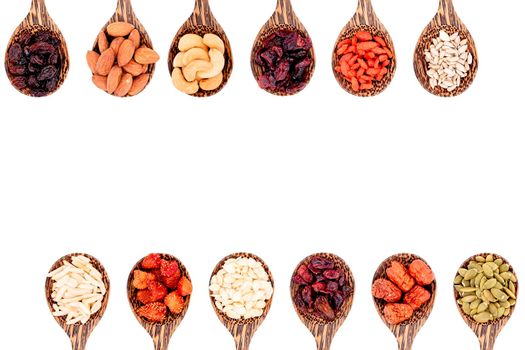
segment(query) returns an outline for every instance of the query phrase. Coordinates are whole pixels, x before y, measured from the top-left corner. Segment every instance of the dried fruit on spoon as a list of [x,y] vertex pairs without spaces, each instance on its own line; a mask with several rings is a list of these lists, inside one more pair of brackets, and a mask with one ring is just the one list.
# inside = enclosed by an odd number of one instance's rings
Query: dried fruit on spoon
[[182,313],[185,309],[187,303],[192,292],[192,284],[188,276],[184,275],[177,261],[171,260],[163,259],[160,254],[150,254],[141,261],[139,268],[133,271],[133,279],[132,283],[134,296],[141,306],[136,311],[137,315],[150,322],[159,323],[165,321],[169,314],[176,316]]
[[385,278],[378,278],[373,282],[372,291],[374,298],[382,300],[384,304],[382,312],[387,323],[394,325],[402,323],[412,318],[415,312],[422,308],[432,297],[432,291],[431,286],[435,279],[433,272],[425,262],[418,258],[409,264],[406,264],[399,261],[393,261],[387,269]]
[[336,54],[338,63],[335,68],[336,72],[349,82],[353,91],[356,92],[373,89],[375,84],[381,82],[388,73],[394,57],[393,52],[383,37],[379,35],[374,36],[368,31],[362,30],[357,32],[352,36],[339,42],[336,48]]
[[292,279],[293,289],[296,293],[293,297],[295,305],[302,314],[320,318],[325,321],[334,321],[340,313],[344,304],[352,294],[353,286],[344,270],[336,266],[336,262],[332,259],[321,256],[314,256],[300,265]]

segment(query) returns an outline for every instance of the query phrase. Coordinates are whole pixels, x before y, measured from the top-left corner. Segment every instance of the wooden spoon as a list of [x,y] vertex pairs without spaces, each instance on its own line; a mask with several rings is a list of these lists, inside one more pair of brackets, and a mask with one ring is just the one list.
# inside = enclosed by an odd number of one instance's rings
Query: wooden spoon
[[[252,51],[251,60],[251,65],[253,74],[256,80],[263,73],[260,67],[256,62],[256,55],[262,46],[264,41],[275,32],[279,30],[287,30],[296,31],[306,38],[310,38],[310,36],[306,29],[297,16],[294,11],[291,4],[291,0],[277,0],[277,4],[276,9],[268,21],[264,24],[255,40]],[[292,93],[278,92],[271,90],[265,90],[270,93],[281,96],[289,96],[297,93],[304,89],[311,79],[315,69],[315,61],[316,63],[314,47],[311,48],[310,53],[312,61],[310,68],[306,75],[303,88]]]
[[[358,7],[354,16],[346,25],[343,29],[338,38],[335,46],[332,58],[332,67],[336,79],[342,88],[351,94],[358,96],[365,97],[374,96],[379,94],[385,90],[391,82],[395,74],[397,63],[393,41],[385,26],[380,21],[373,9],[371,0],[358,0]],[[359,30],[365,30],[369,32],[374,36],[380,36],[383,38],[394,55],[388,68],[388,72],[380,82],[373,82],[373,89],[367,90],[363,90],[356,92],[351,88],[351,83],[335,70],[339,63],[337,52],[337,45],[344,40],[353,37]]]
[[[184,309],[179,315],[174,315],[168,310],[167,318],[164,322],[160,323],[151,322],[138,315],[137,310],[143,305],[136,299],[137,290],[133,287],[134,271],[137,270],[141,270],[141,264],[143,259],[141,259],[133,268],[130,273],[127,284],[127,289],[128,299],[133,313],[138,321],[142,326],[151,336],[154,344],[155,350],[167,350],[172,336],[186,315],[190,303],[191,295],[187,296],[187,297]],[[163,259],[170,261],[177,261],[182,275],[187,277],[191,281],[189,274],[182,262],[172,255],[164,254],[160,254]]]
[[[35,34],[39,32],[39,31],[48,30],[52,32],[60,42],[59,50],[62,63],[57,85],[55,90],[48,93],[45,96],[49,95],[57,91],[61,86],[65,80],[69,71],[69,56],[66,42],[60,30],[50,16],[45,5],[45,0],[32,0],[30,11],[26,17],[16,29],[10,39],[5,56],[5,68],[8,73],[8,50],[23,34],[28,33]],[[33,96],[29,89],[23,89],[21,92],[29,96]]]
[[[255,333],[261,325],[267,316],[273,300],[273,294],[271,299],[267,301],[261,317],[253,318],[247,320],[243,319],[233,319],[229,317],[217,308],[217,307],[210,291],[210,297],[213,308],[219,319],[230,332],[234,338],[237,350],[248,350],[252,339]],[[232,259],[236,259],[240,257],[252,258],[259,262],[261,262],[270,279],[272,286],[274,286],[274,281],[270,270],[263,260],[257,256],[249,253],[238,253],[227,256],[219,262],[213,271],[210,280],[211,285],[211,278],[217,274],[219,270],[221,270],[227,260]]]
[[[466,315],[461,306],[456,303],[459,311],[463,319],[474,332],[478,338],[480,343],[480,350],[493,350],[495,342],[498,336],[501,332],[512,316],[515,309],[515,305],[511,307],[510,314],[497,320],[482,324],[476,322],[468,315]],[[461,267],[466,268],[471,260],[475,260],[475,257],[480,256],[485,257],[489,255],[493,255],[495,259],[502,259],[504,263],[508,263],[508,261],[499,255],[486,253],[482,254],[478,254],[466,260]],[[459,296],[458,292],[454,289],[454,294],[455,300],[458,300]],[[516,289],[516,296],[518,296],[519,288],[518,282],[515,283]],[[509,263],[510,267],[509,271],[515,274],[515,271]]]
[[[458,96],[467,90],[472,83],[477,73],[478,67],[478,56],[474,39],[455,11],[452,0],[440,0],[438,12],[422,33],[417,44],[414,56],[414,68],[416,76],[423,87],[432,94],[443,97],[447,97]],[[468,39],[468,51],[473,55],[473,61],[471,68],[466,77],[462,78],[460,86],[451,92],[441,87],[431,88],[427,73],[428,65],[425,59],[425,50],[429,49],[433,39],[439,36],[441,29],[450,35],[459,32],[461,39]]]
[[[374,298],[376,308],[382,320],[397,338],[399,350],[410,350],[412,347],[414,339],[429,317],[433,308],[435,300],[437,287],[435,279],[427,290],[431,293],[431,299],[418,310],[414,312],[412,318],[402,323],[395,325],[390,325],[386,320],[383,312],[384,308],[387,303],[383,300]],[[374,281],[380,278],[388,279],[386,271],[390,266],[393,261],[397,261],[406,266],[418,259],[424,261],[423,259],[416,255],[412,254],[398,254],[388,258],[380,265],[375,274],[373,280]]]
[[187,34],[197,34],[201,36],[211,33],[217,35],[223,40],[225,47],[225,66],[223,70],[223,82],[218,88],[212,91],[205,91],[201,89],[192,96],[199,97],[206,97],[214,95],[221,91],[227,83],[233,71],[233,56],[230,42],[225,32],[214,16],[209,5],[209,0],[195,0],[195,7],[193,13],[189,18],[182,26],[174,38],[168,56],[168,68],[171,76],[174,68],[174,61],[175,57],[179,52],[178,45],[181,38]]
[[[92,316],[86,324],[82,324],[78,323],[73,325],[67,325],[65,316],[61,317],[54,317],[57,322],[64,330],[71,340],[72,348],[74,350],[84,350],[89,337],[102,318],[106,310],[108,303],[110,291],[110,283],[109,278],[102,264],[96,259],[88,254],[74,253],[60,258],[51,268],[48,272],[51,272],[62,266],[64,261],[71,261],[72,256],[83,256],[88,258],[91,260],[91,264],[102,274],[102,279],[106,287],[106,293],[102,301],[102,306],[99,311]],[[53,307],[54,303],[51,295],[52,295],[53,282],[51,278],[46,278],[45,289],[46,297],[50,311],[53,313],[54,311]]]
[[290,286],[291,295],[295,310],[301,320],[314,336],[316,341],[318,350],[329,350],[334,337],[339,329],[345,321],[351,309],[353,303],[354,289],[355,284],[352,272],[344,260],[333,254],[322,253],[312,255],[304,259],[297,267],[294,272],[293,276],[297,274],[299,267],[305,264],[308,265],[314,257],[321,257],[335,262],[335,267],[344,271],[347,278],[352,289],[350,295],[341,308],[334,321],[329,322],[312,314],[305,313],[299,309],[295,301],[295,297],[300,286],[293,282],[293,277]]

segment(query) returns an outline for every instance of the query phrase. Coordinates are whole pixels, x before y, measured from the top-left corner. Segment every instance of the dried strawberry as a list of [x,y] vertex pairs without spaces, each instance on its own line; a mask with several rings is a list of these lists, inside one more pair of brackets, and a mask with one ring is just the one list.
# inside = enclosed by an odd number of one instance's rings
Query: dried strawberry
[[183,297],[176,292],[171,293],[165,297],[164,302],[165,304],[170,310],[173,314],[180,314],[184,309],[185,304],[184,299]]
[[169,261],[163,260],[162,259],[160,268],[161,274],[163,277],[167,277],[180,276],[181,274],[177,261]]
[[192,291],[192,284],[190,280],[186,277],[182,277],[179,282],[177,290],[180,295],[182,296],[186,296],[191,295]]
[[160,254],[151,254],[149,255],[143,259],[142,264],[141,264],[144,269],[157,269],[161,267],[161,264],[162,260]]
[[137,310],[137,314],[142,317],[146,318],[149,322],[160,322],[164,321],[166,317],[167,311],[166,305],[160,302],[153,302],[155,303],[150,303],[141,307]]
[[156,301],[153,297],[151,292],[148,290],[139,290],[137,293],[136,297],[139,302],[145,305]]
[[150,291],[153,301],[158,301],[164,299],[168,292],[166,287],[160,283],[155,281],[151,281],[149,282],[148,283],[148,291]]
[[180,276],[174,276],[170,277],[160,277],[160,279],[165,286],[171,290],[175,290],[179,287],[178,286],[180,280]]
[[148,287],[148,282],[153,281],[155,280],[155,276],[153,274],[139,270],[135,270],[134,273],[134,278],[132,283],[134,287],[135,288],[140,290],[145,289]]

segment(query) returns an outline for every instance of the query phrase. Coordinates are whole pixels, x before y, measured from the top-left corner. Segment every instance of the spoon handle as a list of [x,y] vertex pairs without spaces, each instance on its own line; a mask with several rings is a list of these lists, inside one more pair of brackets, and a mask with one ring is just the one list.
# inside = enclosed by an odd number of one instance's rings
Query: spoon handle
[[399,331],[395,333],[398,343],[398,349],[401,350],[411,350],[415,336],[417,332],[416,328],[412,326],[401,326],[400,328],[399,326]]
[[131,18],[133,17],[133,11],[131,3],[131,0],[118,0],[116,14],[118,20],[126,21]]
[[356,12],[355,17],[357,24],[362,25],[362,24],[369,25],[374,25],[375,19],[376,18],[372,4],[371,0],[358,0],[358,4]]
[[235,326],[230,330],[233,336],[235,341],[237,350],[248,350],[252,339],[256,329],[253,324],[246,324],[244,325],[239,325]]
[[451,24],[456,16],[456,15],[452,0],[440,0],[440,2],[437,16],[439,24],[442,25]]
[[488,332],[484,334],[479,336],[480,346],[480,350],[493,350],[495,345],[496,337],[497,335],[490,332]]
[[213,21],[212,16],[210,5],[208,0],[195,0],[195,7],[192,15],[194,24],[199,25],[207,26],[211,25]]
[[277,4],[276,9],[274,13],[274,19],[277,24],[286,24],[293,25],[295,21],[295,15],[292,7],[291,0],[277,0]]
[[76,327],[72,327],[70,332],[70,338],[72,346],[72,350],[84,350],[86,347],[87,340],[89,336],[90,332],[89,327],[82,325],[83,326]]

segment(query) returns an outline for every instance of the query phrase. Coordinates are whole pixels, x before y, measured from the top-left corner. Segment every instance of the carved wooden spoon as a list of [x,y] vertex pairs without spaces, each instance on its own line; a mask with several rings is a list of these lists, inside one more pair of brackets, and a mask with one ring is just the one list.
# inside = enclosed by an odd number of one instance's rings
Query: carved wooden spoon
[[[478,68],[478,56],[474,39],[455,11],[452,0],[440,0],[438,12],[422,33],[417,44],[414,56],[414,68],[416,76],[423,87],[431,93],[438,96],[447,97],[458,96],[467,90],[470,86],[475,78]],[[468,51],[472,54],[473,60],[471,67],[465,78],[462,78],[460,86],[451,92],[439,86],[433,89],[430,84],[428,74],[427,76],[428,64],[425,59],[425,50],[429,49],[432,43],[432,39],[437,38],[442,30],[446,32],[450,35],[458,32],[461,38],[468,40]]]
[[[264,24],[255,40],[252,51],[251,62],[252,71],[256,81],[262,73],[261,67],[257,64],[256,55],[261,48],[265,40],[278,30],[287,30],[296,31],[306,38],[311,40],[310,36],[305,27],[301,22],[295,13],[291,4],[291,0],[277,0],[277,4],[276,9],[268,21]],[[302,87],[292,93],[265,89],[266,91],[275,95],[283,96],[287,96],[295,94],[303,90],[312,78],[315,68],[315,54],[313,46],[310,51],[312,63],[304,79],[304,83]]]
[[[66,316],[59,317],[55,316],[54,317],[57,322],[64,330],[71,340],[72,348],[74,350],[84,350],[89,337],[102,318],[106,310],[108,303],[110,291],[110,283],[109,278],[102,264],[95,258],[87,254],[74,253],[61,258],[51,267],[50,272],[54,271],[63,265],[65,261],[71,262],[71,258],[75,256],[83,256],[90,259],[91,263],[102,275],[102,280],[106,288],[106,293],[103,299],[101,308],[93,315],[90,318],[86,324],[77,323],[72,325],[67,325]],[[52,296],[53,280],[50,278],[46,278],[45,289],[46,297],[50,311],[53,313],[55,311],[53,307],[54,304]]]
[[189,18],[182,26],[174,38],[169,52],[168,63],[168,68],[171,76],[174,68],[174,59],[179,52],[178,45],[181,38],[187,34],[196,34],[203,36],[210,33],[219,36],[224,43],[225,49],[225,65],[223,71],[223,80],[221,84],[217,89],[210,91],[205,91],[201,89],[195,94],[191,95],[197,97],[206,97],[214,95],[221,91],[227,83],[233,71],[233,56],[230,42],[224,30],[214,16],[209,5],[209,0],[195,0],[195,7],[193,13]]
[[348,285],[351,289],[349,296],[341,307],[340,311],[336,315],[336,319],[329,322],[311,313],[307,313],[297,305],[296,297],[301,286],[294,282],[293,277],[290,286],[292,300],[296,311],[299,317],[313,335],[316,341],[318,350],[329,350],[332,342],[337,332],[345,321],[351,309],[353,302],[354,290],[354,280],[352,272],[346,263],[339,257],[333,254],[323,253],[312,255],[306,258],[299,264],[294,272],[293,276],[297,275],[299,268],[304,265],[308,266],[314,258],[321,257],[329,260],[335,263],[335,269],[339,269],[343,270],[348,281]]
[[61,86],[65,80],[69,71],[69,56],[66,42],[60,30],[50,16],[45,5],[45,0],[32,0],[30,11],[26,17],[16,29],[11,37],[6,51],[5,68],[9,77],[8,56],[9,48],[25,34],[29,34],[33,35],[41,31],[46,30],[50,30],[59,42],[59,52],[61,60],[61,67],[57,84],[53,90],[44,94],[35,95],[30,89],[26,88],[20,89],[15,86],[19,91],[29,96],[36,96],[40,97],[47,96],[57,91]]
[[[219,319],[230,332],[234,338],[237,350],[248,350],[252,339],[255,333],[261,325],[267,316],[273,300],[273,296],[268,300],[261,316],[257,318],[243,319],[233,319],[229,317],[217,308],[211,292],[210,293],[210,298],[214,309]],[[225,262],[230,259],[236,259],[241,257],[252,258],[262,264],[269,277],[270,282],[274,287],[274,281],[270,270],[263,260],[257,256],[249,253],[238,253],[227,256],[219,262],[213,271],[210,280],[211,285],[211,280],[223,267]]]
[[[426,322],[430,315],[434,305],[436,293],[436,282],[435,280],[429,285],[427,290],[431,293],[431,299],[421,306],[421,308],[414,312],[413,316],[408,320],[396,325],[392,325],[387,322],[384,313],[384,308],[387,303],[383,300],[374,298],[376,308],[382,320],[397,338],[399,350],[411,350],[415,338],[420,330]],[[391,265],[395,261],[402,263],[406,267],[411,264],[414,260],[424,260],[418,256],[413,254],[398,254],[388,258],[380,265],[375,274],[373,280],[374,281],[380,278],[388,279],[386,271]]]
[[[379,19],[373,9],[371,0],[358,0],[358,7],[354,16],[343,29],[338,38],[334,50],[332,60],[332,65],[334,74],[338,82],[344,90],[354,95],[365,97],[378,95],[386,89],[394,77],[397,66],[397,62],[393,40],[385,27]],[[337,52],[339,43],[344,40],[353,37],[359,30],[365,30],[369,32],[374,36],[381,36],[385,41],[393,54],[387,73],[381,81],[373,83],[373,89],[367,90],[362,90],[355,92],[351,87],[351,83],[335,70],[339,63]]]
[[[460,305],[456,303],[459,312],[466,323],[474,332],[478,338],[480,343],[480,350],[493,350],[495,342],[498,336],[501,332],[512,316],[516,305],[511,306],[509,314],[501,318],[485,323],[478,323],[471,317],[465,313]],[[492,255],[494,260],[501,259],[504,264],[508,264],[508,261],[499,255],[486,253],[476,255],[466,260],[461,266],[461,268],[467,268],[470,261],[474,260],[479,256],[486,258],[487,256]],[[518,280],[515,283],[515,290],[516,298],[518,295],[519,287]],[[454,288],[454,296],[456,301],[460,297],[458,291]],[[515,271],[509,263],[509,271],[515,274]]]
[[[158,323],[149,321],[137,314],[137,310],[143,305],[137,300],[137,290],[133,287],[134,271],[137,270],[142,270],[141,265],[143,259],[141,259],[132,269],[128,279],[127,287],[128,299],[133,313],[138,321],[142,326],[150,335],[153,341],[155,350],[167,350],[172,336],[186,315],[190,303],[191,295],[187,295],[183,311],[177,315],[172,314],[168,309],[166,320]],[[184,276],[191,281],[189,274],[187,270],[180,260],[173,256],[168,254],[160,254],[162,259],[170,261],[177,261],[182,276]]]

